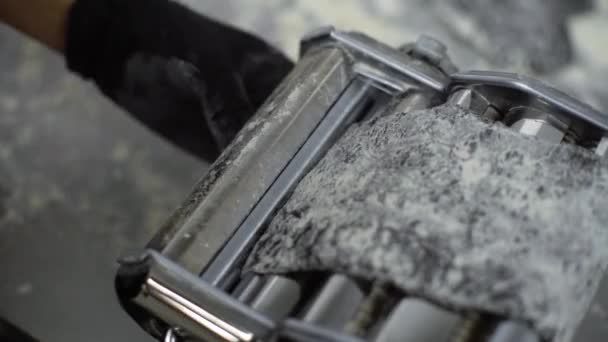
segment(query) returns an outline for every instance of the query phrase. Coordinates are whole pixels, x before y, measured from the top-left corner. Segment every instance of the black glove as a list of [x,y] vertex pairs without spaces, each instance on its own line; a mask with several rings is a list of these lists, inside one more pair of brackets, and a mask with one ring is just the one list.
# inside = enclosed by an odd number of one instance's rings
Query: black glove
[[67,30],[66,57],[69,68],[85,77],[94,80],[103,92],[150,128],[183,148],[204,159],[214,160],[221,151],[291,69],[293,65],[284,55],[258,38],[200,15],[177,3],[167,0],[78,0],[71,10]]
[[25,332],[19,328],[9,322],[4,320],[5,319],[0,318],[0,341],[23,342],[37,342],[37,340],[30,336]]

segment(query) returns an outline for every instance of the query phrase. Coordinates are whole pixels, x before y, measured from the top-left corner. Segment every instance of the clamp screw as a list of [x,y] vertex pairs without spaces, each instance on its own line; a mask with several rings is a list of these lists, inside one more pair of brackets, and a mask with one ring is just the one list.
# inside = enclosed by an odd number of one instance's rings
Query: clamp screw
[[441,42],[427,35],[421,35],[413,45],[411,52],[413,56],[424,59],[447,74],[451,74],[457,72],[457,69],[447,54],[447,47]]

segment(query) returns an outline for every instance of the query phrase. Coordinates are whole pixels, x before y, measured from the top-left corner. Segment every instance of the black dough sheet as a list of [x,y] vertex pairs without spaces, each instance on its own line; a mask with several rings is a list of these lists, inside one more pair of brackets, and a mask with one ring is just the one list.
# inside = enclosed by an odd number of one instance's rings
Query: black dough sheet
[[559,342],[570,341],[577,325],[588,308],[608,261],[608,162],[589,151],[572,145],[552,145],[510,130],[501,124],[486,124],[474,114],[446,105],[429,110],[394,114],[353,126],[319,164],[300,184],[260,240],[250,258],[247,269],[263,274],[326,270],[348,274],[359,278],[388,280],[411,295],[419,296],[458,310],[476,309],[530,322],[544,337]]

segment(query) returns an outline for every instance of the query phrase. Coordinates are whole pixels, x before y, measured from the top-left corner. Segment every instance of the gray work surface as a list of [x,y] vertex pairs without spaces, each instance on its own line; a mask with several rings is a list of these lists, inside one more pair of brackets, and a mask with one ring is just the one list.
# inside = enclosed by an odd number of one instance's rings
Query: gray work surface
[[[141,127],[97,93],[93,87],[68,74],[59,58],[3,27],[0,31],[0,195],[0,268],[2,275],[0,286],[0,313],[25,328],[44,341],[150,341],[120,309],[113,293],[114,260],[125,250],[141,247],[153,232],[188,193],[191,187],[204,172],[206,166],[167,144]],[[452,43],[449,47],[454,50],[459,39],[438,27],[453,25],[449,32],[465,34],[475,27],[451,10],[417,12],[427,0],[364,0],[342,1],[310,0],[183,0],[204,12],[261,34],[295,58],[299,37],[311,29],[324,24],[364,31],[392,45],[410,41],[421,33],[431,33]],[[605,77],[608,66],[606,34],[595,34],[607,30],[606,1],[599,1],[603,10],[585,14],[569,23],[574,52],[595,75],[590,77],[577,66],[560,70],[546,78],[577,89],[589,89],[584,98],[607,110]],[[456,63],[465,66],[470,48],[466,46],[457,51]],[[565,51],[559,48],[560,55],[552,56],[546,67],[536,67],[541,70],[561,64]],[[598,325],[588,330],[593,334],[607,334],[608,329]],[[475,48],[485,44],[482,38],[472,43]],[[504,53],[505,40],[499,40],[500,54]],[[546,44],[535,48],[534,57],[539,49],[547,48]],[[520,50],[514,58],[522,61]],[[517,66],[517,70],[526,71],[526,66]],[[559,30],[551,30],[548,34],[560,34]],[[539,65],[536,56],[532,65]]]

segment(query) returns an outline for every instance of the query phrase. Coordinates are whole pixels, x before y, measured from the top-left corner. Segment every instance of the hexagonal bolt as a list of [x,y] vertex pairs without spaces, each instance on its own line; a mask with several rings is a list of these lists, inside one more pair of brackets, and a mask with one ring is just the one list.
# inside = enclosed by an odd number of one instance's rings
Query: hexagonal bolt
[[413,49],[413,53],[416,55],[427,58],[431,63],[437,64],[445,57],[447,52],[447,48],[444,44],[437,40],[429,36],[425,35],[421,35],[414,44]]
[[524,118],[512,124],[511,128],[515,130],[524,135],[536,137],[543,140],[551,143],[558,144],[563,140],[565,136],[565,132],[555,127],[546,121],[535,119]]
[[500,118],[500,114],[492,107],[490,102],[473,89],[469,88],[460,88],[451,94],[448,100],[448,103],[458,106],[464,109],[469,110],[486,119],[492,122],[497,120]]
[[473,90],[469,88],[461,88],[450,95],[448,102],[452,104],[460,107],[466,109],[471,109],[472,103],[473,94]]
[[424,59],[447,74],[451,74],[457,71],[457,69],[447,54],[447,47],[441,42],[427,35],[421,35],[413,45],[412,48],[412,55],[416,57]]

